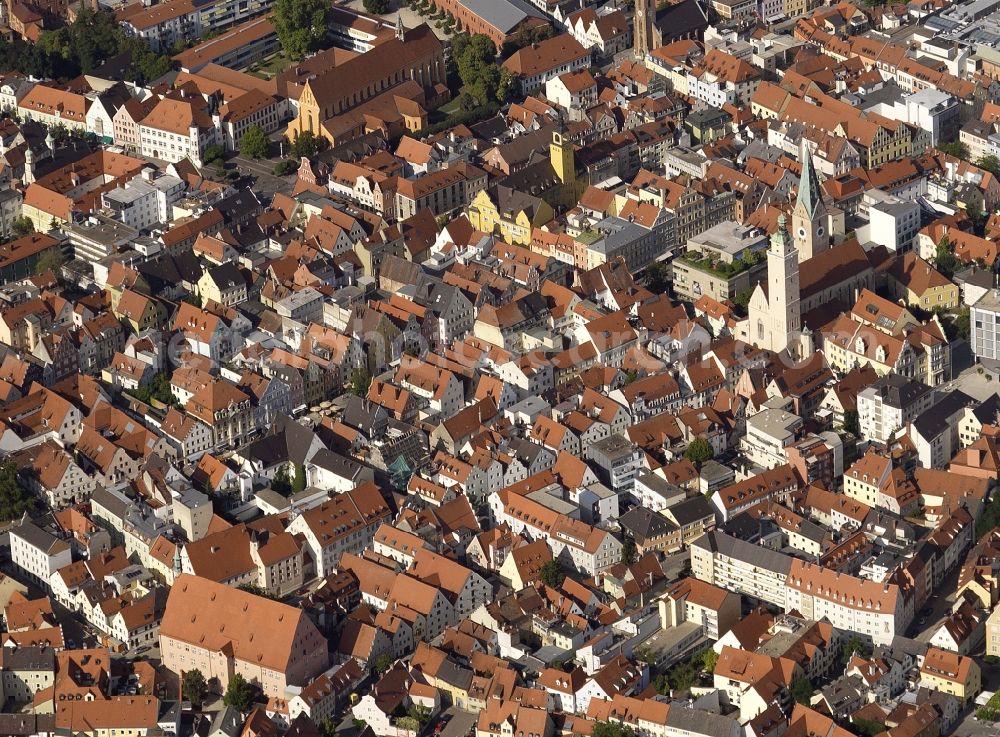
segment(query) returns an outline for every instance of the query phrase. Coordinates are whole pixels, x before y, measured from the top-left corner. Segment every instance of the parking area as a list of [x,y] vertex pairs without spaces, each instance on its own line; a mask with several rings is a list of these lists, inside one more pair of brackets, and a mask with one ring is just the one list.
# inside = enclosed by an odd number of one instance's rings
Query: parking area
[[[442,737],[467,737],[474,729],[478,714],[462,711],[452,707],[443,712],[449,719],[439,734]],[[432,731],[436,729],[436,724]]]

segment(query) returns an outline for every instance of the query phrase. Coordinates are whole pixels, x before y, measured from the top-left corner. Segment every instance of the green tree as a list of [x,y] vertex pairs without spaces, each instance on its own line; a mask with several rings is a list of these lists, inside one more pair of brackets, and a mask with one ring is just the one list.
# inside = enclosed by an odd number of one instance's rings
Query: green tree
[[280,601],[280,598],[275,596],[257,584],[249,583],[245,583],[237,586],[237,589],[254,595],[274,601]]
[[863,737],[874,737],[887,729],[884,723],[857,717],[851,717],[851,726]]
[[979,540],[997,526],[1000,526],[1000,491],[995,490],[990,500],[985,506],[982,513],[976,523],[976,538]]
[[362,366],[356,368],[352,371],[348,387],[348,391],[353,394],[360,397],[366,397],[372,381],[372,376],[366,367]]
[[290,154],[297,159],[304,157],[309,158],[313,157],[319,150],[319,141],[312,132],[304,131],[297,135],[290,145]]
[[207,682],[200,670],[194,669],[183,673],[182,690],[183,698],[191,702],[195,708],[200,708],[208,691]]
[[636,737],[634,730],[629,726],[617,722],[599,721],[594,724],[591,733],[592,737]]
[[718,655],[713,648],[707,648],[701,653],[702,667],[705,673],[713,673],[718,662]]
[[1000,175],[1000,160],[994,155],[990,154],[981,157],[976,161],[976,165],[980,168],[990,172],[995,176]]
[[255,124],[248,127],[240,141],[240,153],[245,157],[256,160],[267,157],[268,153],[269,144],[267,136],[262,128]]
[[700,437],[695,437],[688,445],[684,453],[684,457],[700,468],[701,464],[711,459],[714,455],[714,450],[711,444],[705,439]]
[[[452,40],[452,59],[458,76],[468,93],[474,96],[482,106],[498,99],[502,77],[500,68],[496,61],[496,46],[490,38],[482,34],[458,34]],[[512,80],[508,79],[505,83],[504,94],[510,93]]]
[[950,278],[959,267],[961,263],[955,254],[951,250],[950,243],[947,237],[942,237],[936,247],[934,263],[936,268],[944,275]]
[[561,565],[557,560],[551,560],[544,564],[539,571],[539,580],[544,584],[552,588],[559,588],[567,576]]
[[637,549],[634,541],[630,538],[626,537],[622,544],[621,563],[628,565],[632,565],[637,559]]
[[519,81],[516,75],[508,69],[504,67],[500,67],[496,94],[497,102],[502,104],[510,100],[515,95],[519,88]]
[[664,294],[670,289],[671,283],[669,275],[669,266],[665,263],[657,261],[648,265],[645,270],[645,276],[646,288],[650,291],[656,294]]
[[737,292],[733,299],[733,302],[736,308],[735,312],[741,316],[745,316],[748,312],[748,306],[754,291],[753,287]]
[[366,11],[373,14],[380,15],[387,13],[390,9],[390,4],[389,0],[363,0],[363,5]]
[[273,7],[273,17],[276,34],[284,52],[289,58],[300,59],[309,52],[318,48],[326,38],[332,13],[332,4],[327,0],[277,0]]
[[61,248],[56,247],[48,249],[41,254],[36,263],[36,274],[42,274],[47,271],[51,271],[58,276],[65,261]]
[[811,697],[815,691],[813,684],[808,678],[802,676],[793,679],[790,689],[790,694],[796,703],[808,705]]
[[945,154],[961,159],[968,160],[969,153],[967,145],[958,141],[938,144],[937,149]]
[[858,654],[862,657],[867,657],[871,652],[870,648],[864,640],[856,636],[852,636],[843,644],[841,655],[841,662],[845,667],[850,661],[854,654]]
[[168,406],[180,406],[179,402],[173,393],[169,378],[166,373],[161,372],[156,374],[148,384],[137,388],[130,393],[142,402],[149,404],[154,399]]
[[275,474],[271,484],[271,488],[280,494],[286,495],[291,492],[291,482],[288,468],[286,463],[282,463]]
[[35,231],[34,223],[30,218],[22,216],[14,219],[12,223],[12,231],[15,238],[21,238],[27,236]]
[[202,155],[202,161],[205,166],[214,162],[223,163],[223,159],[225,152],[224,146],[216,144],[206,148]]
[[298,492],[303,491],[306,487],[306,476],[304,466],[301,464],[296,464],[294,476],[292,482],[292,492]]
[[18,465],[13,459],[9,458],[0,462],[0,521],[4,522],[19,519],[24,513],[34,511],[36,504],[36,500],[20,482],[18,478]]
[[952,322],[952,328],[955,335],[948,335],[950,341],[957,337],[961,337],[967,340],[969,340],[971,327],[970,322],[970,309],[964,306],[955,316]]
[[860,435],[859,418],[857,410],[846,410],[844,417],[844,424],[843,426],[845,431],[857,437]]
[[373,663],[373,668],[374,672],[380,675],[386,673],[392,666],[394,662],[392,657],[385,653],[383,653],[376,657]]
[[223,703],[227,706],[229,706],[244,714],[248,712],[253,702],[254,694],[254,688],[240,673],[236,673],[230,681],[223,697]]

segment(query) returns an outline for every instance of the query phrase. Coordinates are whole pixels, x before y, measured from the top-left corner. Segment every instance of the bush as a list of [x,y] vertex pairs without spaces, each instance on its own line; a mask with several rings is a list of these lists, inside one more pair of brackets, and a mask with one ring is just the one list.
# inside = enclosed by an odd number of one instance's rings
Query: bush
[[218,161],[221,162],[223,159],[225,151],[223,145],[214,145],[206,148],[202,156],[202,160],[205,165]]
[[444,121],[428,126],[413,136],[419,138],[448,130],[458,125],[470,125],[488,118],[496,114],[500,107],[498,103],[492,102],[486,105],[481,105],[470,110],[459,111],[449,115]]
[[286,176],[295,173],[298,169],[299,165],[296,161],[289,159],[285,159],[281,161],[274,167],[273,172],[276,176]]

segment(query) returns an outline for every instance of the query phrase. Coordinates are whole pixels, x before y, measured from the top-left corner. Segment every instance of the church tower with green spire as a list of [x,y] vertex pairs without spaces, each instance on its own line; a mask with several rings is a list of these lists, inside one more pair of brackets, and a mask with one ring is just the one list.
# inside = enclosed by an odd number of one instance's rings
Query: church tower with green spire
[[808,148],[803,145],[802,164],[802,171],[799,183],[797,200],[792,212],[792,235],[801,260],[806,260],[830,248],[830,234],[828,228],[828,213],[822,197],[821,186],[812,162],[812,158]]

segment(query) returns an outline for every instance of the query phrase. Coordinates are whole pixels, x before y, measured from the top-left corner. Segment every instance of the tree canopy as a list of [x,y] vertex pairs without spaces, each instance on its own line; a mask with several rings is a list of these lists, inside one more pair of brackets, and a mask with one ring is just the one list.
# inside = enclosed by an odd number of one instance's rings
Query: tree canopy
[[991,154],[980,157],[976,162],[976,165],[980,168],[985,170],[991,173],[995,176],[1000,176],[1000,159],[996,156]]
[[952,141],[954,142],[940,143],[937,146],[938,150],[946,154],[962,159],[968,159],[969,152],[967,145],[958,141]]
[[358,367],[352,371],[347,389],[351,393],[357,396],[362,397],[367,396],[372,380],[371,374],[366,367]]
[[387,13],[390,9],[391,4],[389,0],[363,0],[363,6],[367,12],[378,15]]
[[26,512],[31,512],[35,507],[36,500],[20,482],[18,478],[18,465],[13,459],[9,458],[0,462],[0,521],[9,521],[18,519]]
[[709,460],[714,456],[714,450],[711,444],[705,439],[700,437],[695,437],[689,444],[685,450],[684,457],[697,465],[699,465]]
[[126,34],[110,10],[102,9],[95,11],[85,6],[80,8],[74,22],[56,29],[42,31],[37,43],[29,44],[18,38],[11,42],[0,40],[0,58],[5,68],[39,76],[65,79],[92,72],[110,59],[123,54],[128,54],[128,63],[123,77],[127,80],[148,82],[157,79],[170,71],[173,65],[169,56],[154,53],[146,40]]
[[248,127],[240,141],[240,153],[244,156],[255,160],[267,157],[268,151],[268,139],[264,131],[259,125],[254,124]]
[[813,684],[807,677],[798,677],[792,681],[790,689],[790,694],[796,703],[805,705],[809,705],[811,696],[815,691]]
[[496,46],[490,38],[482,34],[457,34],[452,41],[452,59],[465,92],[477,100],[480,105],[485,105],[495,102],[502,102],[516,90],[517,79],[496,63]]
[[635,732],[631,727],[617,722],[600,721],[595,723],[591,733],[593,737],[635,737]]
[[319,149],[320,142],[311,131],[305,131],[301,133],[291,142],[289,151],[290,155],[298,159],[304,157],[309,158],[315,155]]
[[621,563],[628,565],[632,565],[637,559],[637,549],[634,541],[630,538],[626,537],[622,544]]
[[168,406],[179,406],[181,405],[172,391],[170,380],[166,373],[160,372],[155,375],[148,385],[140,386],[131,392],[137,399],[148,404],[154,399]]
[[559,588],[567,576],[560,563],[555,559],[544,564],[539,571],[539,579],[546,585],[552,588]]
[[286,55],[299,60],[309,52],[318,49],[327,36],[329,23],[332,12],[332,4],[327,0],[277,0],[273,8],[273,17],[276,35]]
[[12,222],[12,230],[14,238],[20,238],[29,235],[35,231],[34,223],[30,218],[23,216],[15,218]]
[[936,247],[934,263],[935,267],[945,276],[949,278],[960,268],[961,262],[951,250],[950,243],[947,237],[942,237]]
[[47,271],[51,271],[58,276],[65,261],[61,248],[57,247],[53,247],[48,249],[40,254],[36,263],[36,273],[42,274]]
[[292,492],[298,492],[303,491],[306,487],[306,478],[305,469],[302,464],[296,464],[295,471],[291,484]]
[[656,294],[665,294],[670,288],[671,282],[669,274],[669,267],[666,263],[655,261],[646,267],[645,272],[646,287],[652,292]]
[[208,689],[206,680],[200,670],[195,669],[184,672],[182,684],[182,693],[184,698],[189,701],[197,708],[201,706],[207,693]]
[[230,680],[223,698],[223,703],[227,706],[231,707],[244,714],[249,711],[253,702],[254,692],[254,688],[240,673],[236,673]]

